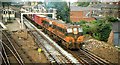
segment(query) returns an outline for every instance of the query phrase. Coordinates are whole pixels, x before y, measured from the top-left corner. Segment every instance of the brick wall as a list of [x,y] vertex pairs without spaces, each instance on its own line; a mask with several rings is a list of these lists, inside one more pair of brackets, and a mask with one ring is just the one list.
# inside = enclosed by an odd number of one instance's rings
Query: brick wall
[[77,16],[82,17],[83,17],[83,11],[71,11],[70,13],[70,17],[79,17]]
[[89,21],[87,22],[95,20],[95,18],[87,17],[85,17],[83,13],[85,12],[82,11],[71,11],[70,13],[70,17],[71,21],[76,22],[78,22],[82,20]]

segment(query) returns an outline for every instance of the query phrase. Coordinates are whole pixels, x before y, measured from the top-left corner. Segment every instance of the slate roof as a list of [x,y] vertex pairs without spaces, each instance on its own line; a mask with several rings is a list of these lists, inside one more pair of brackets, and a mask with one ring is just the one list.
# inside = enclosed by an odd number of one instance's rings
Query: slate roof
[[92,10],[99,10],[99,8],[87,7],[74,6],[70,6],[71,11],[79,11]]

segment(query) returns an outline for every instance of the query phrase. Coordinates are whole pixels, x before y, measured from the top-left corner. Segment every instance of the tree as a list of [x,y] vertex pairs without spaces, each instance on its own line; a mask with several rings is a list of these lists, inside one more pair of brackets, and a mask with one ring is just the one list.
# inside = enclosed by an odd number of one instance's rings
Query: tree
[[111,16],[107,16],[106,19],[107,22],[118,22],[120,21],[116,18]]
[[10,6],[11,2],[2,2],[3,9],[6,5],[9,9],[9,4]]
[[111,29],[110,25],[111,27],[111,24],[107,22],[104,21],[106,20],[98,20],[96,24],[95,25],[96,29],[93,33],[93,37],[99,40],[107,42]]
[[107,22],[106,19],[101,19],[99,20],[98,20],[90,22],[81,21],[78,23],[77,24],[81,25],[83,29],[83,34],[89,34],[96,39],[107,42],[111,29],[111,25],[110,22]]
[[56,8],[57,10],[57,19],[60,19],[66,22],[67,23],[71,22],[70,21],[70,16],[69,18],[70,14],[69,11],[70,11],[69,7],[68,7],[66,2],[50,2],[49,4],[48,2],[47,8]]
[[76,2],[77,6],[87,7],[90,3],[91,2],[77,2],[77,4]]

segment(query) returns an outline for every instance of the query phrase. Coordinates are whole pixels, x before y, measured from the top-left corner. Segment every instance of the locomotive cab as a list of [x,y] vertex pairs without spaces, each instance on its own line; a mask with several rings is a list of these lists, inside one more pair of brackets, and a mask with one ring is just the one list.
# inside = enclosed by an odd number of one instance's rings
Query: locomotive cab
[[71,49],[75,49],[80,48],[80,44],[83,40],[83,33],[82,35],[83,31],[82,28],[78,25],[72,25],[74,26],[69,26],[71,27],[67,28],[66,39],[65,39],[68,43],[67,42],[67,47]]

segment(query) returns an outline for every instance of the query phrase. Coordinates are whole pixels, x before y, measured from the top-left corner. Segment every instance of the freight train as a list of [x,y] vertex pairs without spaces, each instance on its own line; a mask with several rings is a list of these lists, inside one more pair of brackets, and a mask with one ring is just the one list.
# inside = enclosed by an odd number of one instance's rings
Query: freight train
[[43,15],[39,15],[33,14],[35,15],[26,15],[27,18],[33,21],[37,24],[43,28],[41,29],[51,37],[55,40],[53,41],[59,42],[57,43],[61,44],[69,49],[76,49],[80,48],[81,41],[82,43],[84,39],[83,32],[83,30],[81,26],[79,25],[66,24],[66,23],[60,20],[56,20]]

